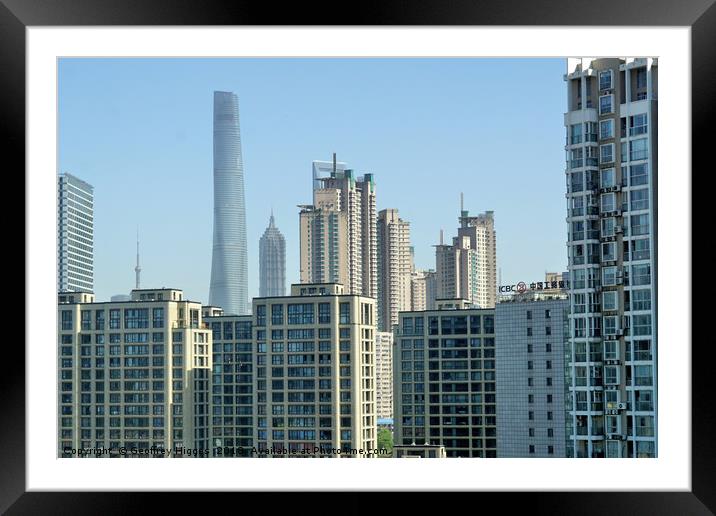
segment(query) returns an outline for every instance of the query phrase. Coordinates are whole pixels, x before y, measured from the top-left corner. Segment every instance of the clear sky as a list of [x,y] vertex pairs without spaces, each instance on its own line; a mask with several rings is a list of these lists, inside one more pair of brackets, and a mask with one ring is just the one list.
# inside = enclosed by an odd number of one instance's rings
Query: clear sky
[[435,268],[434,248],[443,227],[447,243],[456,235],[460,193],[464,191],[465,207],[472,214],[494,209],[497,235],[497,260],[503,284],[542,280],[545,271],[567,270],[563,114],[566,108],[565,59],[437,59],[407,58],[338,59],[272,58],[226,59],[70,59],[59,62],[59,168],[92,184],[95,189],[95,291],[99,302],[134,288],[136,227],[140,225],[142,288],[171,287],[184,289],[187,298],[207,303],[211,267],[213,195],[212,134],[213,90],[233,91],[238,95],[246,197],[250,296],[258,296],[258,241],[268,223],[271,208],[287,245],[287,285],[299,281],[298,204],[311,204],[311,161],[330,160],[333,152],[359,175],[369,171],[375,175],[378,209],[398,208],[401,218],[410,222],[417,268]]

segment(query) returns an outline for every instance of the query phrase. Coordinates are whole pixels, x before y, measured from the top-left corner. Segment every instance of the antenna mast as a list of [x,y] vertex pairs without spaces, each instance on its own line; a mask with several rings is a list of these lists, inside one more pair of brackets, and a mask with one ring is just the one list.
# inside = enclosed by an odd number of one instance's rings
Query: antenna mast
[[139,252],[139,234],[138,225],[137,227],[137,238],[136,247],[137,245],[136,260],[135,272],[136,280],[136,289],[140,289],[140,276],[141,272]]

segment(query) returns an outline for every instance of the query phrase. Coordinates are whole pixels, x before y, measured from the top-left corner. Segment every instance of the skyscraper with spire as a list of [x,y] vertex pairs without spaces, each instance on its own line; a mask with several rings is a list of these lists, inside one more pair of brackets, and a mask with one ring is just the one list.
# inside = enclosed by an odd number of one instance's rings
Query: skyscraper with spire
[[246,223],[243,166],[239,125],[238,98],[234,93],[214,91],[214,144],[213,148],[214,170],[214,214],[212,266],[209,296],[209,305],[222,307],[225,313],[239,315],[249,313]]
[[259,242],[259,266],[260,276],[259,297],[277,297],[285,295],[285,268],[286,246],[284,237],[276,226],[273,213],[272,211],[270,218],[269,224]]

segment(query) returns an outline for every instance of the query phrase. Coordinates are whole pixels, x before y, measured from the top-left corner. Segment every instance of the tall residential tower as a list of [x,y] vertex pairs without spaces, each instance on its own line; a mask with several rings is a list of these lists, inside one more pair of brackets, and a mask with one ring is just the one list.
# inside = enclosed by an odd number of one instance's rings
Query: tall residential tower
[[91,293],[94,289],[93,280],[94,276],[93,259],[94,243],[93,186],[67,173],[59,174],[58,181],[58,292],[75,291],[87,291]]
[[251,312],[248,298],[246,222],[243,168],[239,125],[238,98],[234,93],[214,91],[214,210],[213,249],[209,304],[222,307],[226,314],[246,314]]
[[649,58],[568,59],[568,68],[564,78],[567,84],[566,143],[567,222],[568,226],[570,322],[569,371],[571,380],[568,423],[568,454],[577,457],[657,457],[657,227],[657,126],[658,60]]
[[495,308],[497,287],[496,266],[496,235],[494,227],[494,212],[488,211],[477,216],[469,216],[468,210],[461,210],[459,220],[458,236],[453,238],[452,246],[441,241],[436,247],[436,295],[438,299],[462,298],[471,302],[476,308]]
[[353,171],[347,168],[345,163],[336,162],[334,153],[333,162],[313,161],[313,205],[300,205],[300,282],[305,283],[319,283],[334,282],[344,284],[347,292],[375,298],[377,294],[377,227],[375,185],[373,175],[369,174],[356,178]]
[[285,295],[285,274],[286,246],[284,237],[275,225],[274,217],[272,212],[270,219],[269,225],[260,239],[259,246],[259,297],[268,297],[281,296]]
[[411,272],[413,268],[413,263],[410,244],[410,224],[399,217],[397,209],[386,209],[379,211],[377,229],[378,243],[378,322],[380,331],[390,332],[398,322],[398,312],[411,310]]

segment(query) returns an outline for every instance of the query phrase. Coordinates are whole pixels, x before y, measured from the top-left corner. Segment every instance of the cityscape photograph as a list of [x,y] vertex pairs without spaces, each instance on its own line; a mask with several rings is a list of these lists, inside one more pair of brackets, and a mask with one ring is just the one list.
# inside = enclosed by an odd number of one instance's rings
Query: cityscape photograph
[[563,58],[59,58],[58,64],[57,272],[57,458],[658,458],[657,311],[658,58],[646,57]]

